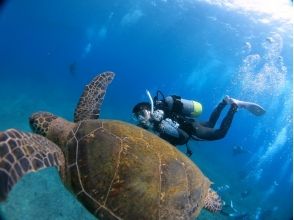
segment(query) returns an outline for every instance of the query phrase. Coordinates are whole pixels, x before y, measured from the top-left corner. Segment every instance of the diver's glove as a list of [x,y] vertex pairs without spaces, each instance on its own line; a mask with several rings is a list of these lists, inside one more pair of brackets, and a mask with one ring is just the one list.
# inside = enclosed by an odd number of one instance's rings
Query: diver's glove
[[188,157],[191,157],[193,153],[190,149],[187,149],[186,154]]

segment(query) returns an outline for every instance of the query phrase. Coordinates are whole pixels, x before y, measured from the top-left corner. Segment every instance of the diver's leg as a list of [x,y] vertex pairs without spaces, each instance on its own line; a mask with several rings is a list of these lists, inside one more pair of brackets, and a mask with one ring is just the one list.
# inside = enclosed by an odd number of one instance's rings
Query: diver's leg
[[223,138],[227,133],[231,125],[234,115],[236,112],[238,107],[236,104],[232,104],[227,114],[224,118],[219,129],[214,129],[210,127],[206,127],[199,123],[194,123],[194,128],[193,132],[192,137],[194,140],[217,140]]
[[206,122],[201,122],[202,125],[206,127],[213,128],[215,125],[222,111],[226,105],[227,103],[224,98],[215,108],[211,114],[209,120]]
[[221,124],[219,129],[217,129],[218,132],[220,136],[224,137],[227,133],[231,125],[234,115],[237,111],[238,107],[236,104],[232,104],[227,114],[224,118]]

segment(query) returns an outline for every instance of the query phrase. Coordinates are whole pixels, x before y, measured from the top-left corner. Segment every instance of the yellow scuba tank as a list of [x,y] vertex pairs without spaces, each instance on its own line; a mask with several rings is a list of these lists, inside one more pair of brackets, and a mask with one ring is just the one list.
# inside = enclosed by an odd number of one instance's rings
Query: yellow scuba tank
[[175,112],[189,117],[195,117],[199,116],[202,112],[202,107],[201,103],[197,102],[193,100],[182,99],[181,97],[173,95],[174,96],[166,96],[164,100],[169,111]]

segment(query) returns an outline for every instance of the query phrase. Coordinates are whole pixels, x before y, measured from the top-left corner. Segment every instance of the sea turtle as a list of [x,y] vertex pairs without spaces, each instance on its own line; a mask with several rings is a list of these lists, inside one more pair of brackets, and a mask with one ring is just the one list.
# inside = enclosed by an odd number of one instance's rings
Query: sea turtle
[[114,77],[114,72],[104,72],[93,79],[85,89],[74,112],[74,123],[47,112],[36,112],[29,119],[32,130],[37,134],[27,133],[14,129],[10,129],[0,133],[0,199],[4,200],[13,186],[22,176],[29,172],[34,172],[50,166],[56,166],[65,185],[92,214],[101,219],[194,219],[204,206],[211,211],[221,210],[221,201],[217,194],[209,187],[211,183],[193,162],[173,146],[152,133],[133,125],[118,120],[103,120],[99,119],[101,105],[107,88]]

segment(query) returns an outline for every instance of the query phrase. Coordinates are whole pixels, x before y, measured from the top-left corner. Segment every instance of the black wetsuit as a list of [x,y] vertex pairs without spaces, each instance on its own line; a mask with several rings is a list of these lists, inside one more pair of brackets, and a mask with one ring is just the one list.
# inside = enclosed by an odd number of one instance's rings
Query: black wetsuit
[[214,127],[222,111],[226,105],[226,103],[223,99],[223,101],[219,103],[210,116],[209,120],[205,122],[199,122],[192,118],[189,118],[179,114],[176,112],[170,112],[165,108],[164,110],[166,117],[170,118],[180,124],[178,129],[184,132],[188,135],[181,136],[181,138],[186,138],[186,140],[181,139],[177,140],[173,140],[176,138],[167,137],[163,138],[172,143],[177,143],[174,145],[183,145],[180,143],[185,142],[186,144],[190,137],[195,140],[217,140],[223,138],[227,133],[231,125],[234,115],[237,110],[237,105],[232,104],[227,114],[224,118],[219,128],[215,129]]

